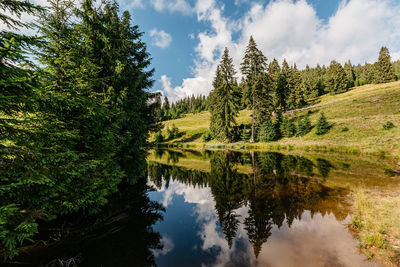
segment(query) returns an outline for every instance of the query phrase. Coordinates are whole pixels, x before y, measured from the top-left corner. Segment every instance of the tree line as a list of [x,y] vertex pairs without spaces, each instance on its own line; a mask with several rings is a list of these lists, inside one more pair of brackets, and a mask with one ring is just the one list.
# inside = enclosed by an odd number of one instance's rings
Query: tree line
[[165,95],[163,102],[161,100],[161,96],[157,96],[155,101],[156,105],[155,116],[159,118],[163,121],[179,118],[186,114],[192,113],[196,114],[209,109],[208,104],[208,98],[202,94],[197,96],[193,95],[190,97],[182,98],[177,101],[170,104],[168,99]]
[[[10,0],[0,2],[0,9],[15,14],[16,18],[0,14],[0,20],[11,29],[0,32],[0,135],[0,177],[0,253],[9,258],[15,256],[17,247],[38,232],[38,219],[51,220],[62,215],[79,212],[93,213],[106,203],[109,195],[116,191],[123,181],[132,182],[145,173],[146,167],[145,154],[149,132],[157,130],[160,126],[154,115],[156,94],[149,91],[153,84],[152,76],[154,71],[150,66],[150,57],[138,26],[132,24],[129,12],[125,11],[120,16],[118,4],[114,1],[103,0],[97,7],[92,0],[85,0],[77,7],[72,0],[50,0],[48,9],[33,5],[28,1]],[[38,32],[35,37],[14,33],[16,27],[26,27]],[[37,20],[35,24],[26,24],[19,19],[22,14],[35,15]]]
[[[349,60],[343,66],[335,60],[327,67],[318,65],[314,68],[307,67],[300,72],[295,63],[291,66],[284,60],[281,67],[275,58],[268,64],[267,59],[257,47],[254,40],[251,36],[240,69],[243,78],[239,84],[233,61],[226,47],[218,66],[213,83],[213,89],[209,96],[209,109],[211,114],[210,125],[210,130],[213,138],[221,141],[226,140],[230,142],[238,137],[236,119],[240,110],[249,109],[252,113],[252,117],[249,142],[254,142],[258,140],[271,141],[285,135],[281,128],[293,127],[286,117],[286,125],[282,125],[285,120],[282,116],[283,112],[303,107],[312,102],[317,97],[327,93],[336,94],[346,92],[353,86],[371,83],[385,83],[397,80],[394,67],[387,47],[381,47],[378,60],[374,65],[369,64],[353,66]],[[298,122],[298,128],[310,128],[309,118]],[[276,131],[276,136],[272,138],[264,136],[272,131]],[[272,123],[273,115],[276,115],[275,123]],[[322,113],[320,120],[326,120]]]

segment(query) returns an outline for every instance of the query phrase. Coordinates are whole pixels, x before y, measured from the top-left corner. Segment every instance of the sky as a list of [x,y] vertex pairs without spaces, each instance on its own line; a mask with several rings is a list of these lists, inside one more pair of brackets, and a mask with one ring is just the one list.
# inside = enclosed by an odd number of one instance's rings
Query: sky
[[[253,36],[259,48],[271,62],[274,57],[281,63],[284,58],[291,64],[296,63],[300,69],[307,65],[312,66],[319,64],[329,65],[330,61],[336,60],[342,63],[349,60],[354,64],[376,61],[380,47],[387,46],[394,61],[400,58],[400,0],[236,0],[117,0],[122,10],[129,10],[133,17],[132,23],[139,25],[139,29],[144,33],[143,38],[152,57],[152,66],[155,70],[153,91],[160,91],[172,101],[191,95],[208,94],[212,88],[212,81],[224,47],[228,47],[240,79],[240,64],[250,36]],[[37,3],[44,3],[46,0],[30,0]]]

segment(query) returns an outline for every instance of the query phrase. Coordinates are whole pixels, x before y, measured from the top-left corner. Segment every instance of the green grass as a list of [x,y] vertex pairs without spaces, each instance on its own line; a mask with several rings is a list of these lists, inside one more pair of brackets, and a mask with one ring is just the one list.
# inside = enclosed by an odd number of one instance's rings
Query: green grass
[[353,220],[351,227],[360,241],[360,247],[365,254],[371,258],[375,257],[385,266],[400,266],[400,206],[399,187],[389,192],[373,191],[368,191],[360,188],[355,194]]
[[[276,142],[252,145],[259,149],[280,146],[293,147],[297,149],[323,149],[354,153],[370,153],[380,155],[400,156],[400,81],[377,85],[367,85],[354,88],[348,92],[337,95],[326,95],[316,99],[316,104],[308,111],[299,111],[289,116],[298,116],[310,112],[310,118],[314,126],[322,110],[333,127],[327,134],[320,136],[315,134],[315,129],[303,137],[285,138]],[[183,132],[183,136],[177,139],[167,141],[171,143],[191,143],[195,145],[202,144],[201,135],[209,128],[209,112],[203,112],[199,114],[189,114],[182,118],[164,122],[165,126],[171,127],[173,123]],[[251,111],[241,111],[237,120],[238,124],[251,122]],[[383,125],[390,120],[396,127],[384,131]],[[216,141],[210,141],[209,144],[216,144]]]

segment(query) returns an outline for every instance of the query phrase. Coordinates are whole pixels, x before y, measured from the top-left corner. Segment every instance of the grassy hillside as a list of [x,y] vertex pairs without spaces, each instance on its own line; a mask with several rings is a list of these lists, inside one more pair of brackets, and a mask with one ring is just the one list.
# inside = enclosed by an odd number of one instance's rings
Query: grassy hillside
[[[253,148],[268,148],[272,146],[282,146],[299,148],[306,147],[311,149],[316,148],[325,148],[329,149],[340,148],[349,151],[359,151],[365,153],[370,153],[389,154],[398,157],[400,154],[400,81],[391,83],[376,85],[367,85],[354,88],[348,92],[337,95],[326,95],[316,99],[315,103],[309,111],[298,111],[288,116],[297,116],[307,112],[311,113],[310,118],[314,125],[319,116],[319,112],[323,111],[330,122],[333,126],[328,133],[322,136],[317,136],[314,129],[304,137],[285,138],[276,142],[252,145]],[[209,112],[203,112],[199,114],[190,114],[182,118],[165,122],[164,135],[166,132],[166,127],[171,127],[173,123],[183,132],[183,136],[179,138],[167,141],[170,143],[189,143],[193,145],[202,145],[201,135],[208,129],[209,123]],[[251,119],[251,111],[241,111],[237,120],[238,124],[243,123],[250,123]],[[389,130],[383,130],[383,124],[390,121],[396,126]],[[216,141],[212,141],[208,144],[216,144]]]

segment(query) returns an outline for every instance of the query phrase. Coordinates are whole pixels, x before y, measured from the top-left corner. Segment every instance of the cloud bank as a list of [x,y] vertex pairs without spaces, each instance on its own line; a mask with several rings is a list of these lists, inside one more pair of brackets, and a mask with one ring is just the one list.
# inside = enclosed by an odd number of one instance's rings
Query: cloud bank
[[[296,63],[302,69],[306,64],[314,67],[317,63],[327,65],[334,59],[342,63],[350,59],[353,64],[376,61],[381,46],[388,46],[393,59],[400,59],[400,13],[396,11],[400,9],[400,3],[395,0],[343,0],[339,6],[338,10],[325,22],[318,17],[315,8],[305,0],[281,0],[273,1],[266,5],[255,3],[250,4],[250,8],[241,19],[233,21],[223,15],[223,7],[214,0],[197,0],[195,7],[198,22],[209,24],[210,29],[197,35],[198,43],[194,50],[196,55],[192,72],[192,77],[184,78],[180,86],[172,86],[169,77],[163,75],[161,79],[163,90],[172,101],[189,95],[208,94],[212,87],[211,83],[224,46],[228,48],[238,71],[250,35],[252,35],[259,47],[269,60],[276,58],[281,61],[285,58],[291,63]],[[232,39],[233,34],[238,34],[240,38]],[[239,4],[247,1],[235,1]]]

